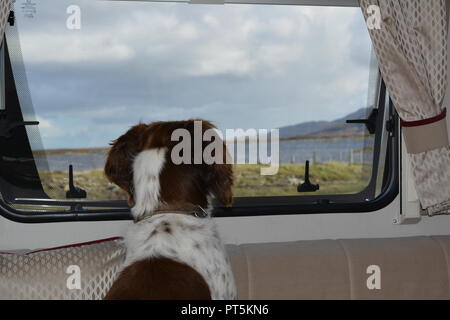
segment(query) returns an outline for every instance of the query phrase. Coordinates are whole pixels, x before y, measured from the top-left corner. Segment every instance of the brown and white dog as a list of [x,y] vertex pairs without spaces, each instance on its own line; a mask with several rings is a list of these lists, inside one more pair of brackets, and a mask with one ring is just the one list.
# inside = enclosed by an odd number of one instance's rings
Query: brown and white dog
[[[131,209],[135,222],[125,238],[127,253],[124,265],[105,299],[236,299],[236,290],[233,275],[222,244],[213,221],[209,213],[211,196],[224,205],[229,206],[232,202],[233,171],[231,164],[184,164],[174,164],[171,158],[172,149],[178,142],[170,139],[175,129],[186,129],[194,138],[194,122],[199,120],[160,122],[137,125],[113,142],[105,166],[105,173],[109,180],[127,192]],[[215,127],[209,122],[202,120],[202,133]],[[226,155],[226,145],[220,140],[223,145]],[[202,142],[202,153],[205,146]]]

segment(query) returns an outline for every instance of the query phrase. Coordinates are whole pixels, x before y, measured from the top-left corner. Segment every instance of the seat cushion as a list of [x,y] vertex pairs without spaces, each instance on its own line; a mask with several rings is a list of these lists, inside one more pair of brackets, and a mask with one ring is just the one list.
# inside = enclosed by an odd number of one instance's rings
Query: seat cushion
[[[239,299],[450,299],[450,236],[416,237],[383,239],[320,240],[277,243],[231,245],[226,246],[236,282]],[[0,253],[0,299],[102,299],[110,288],[125,258],[125,248],[120,238],[112,238],[42,250]],[[371,275],[367,268],[371,266],[378,266],[380,273],[380,289],[369,288],[367,284]]]
[[[450,236],[424,237],[415,237],[379,239],[322,240],[277,243],[233,245],[227,247],[237,283],[238,299],[450,299]],[[367,285],[373,275],[372,266],[379,268],[380,290]]]

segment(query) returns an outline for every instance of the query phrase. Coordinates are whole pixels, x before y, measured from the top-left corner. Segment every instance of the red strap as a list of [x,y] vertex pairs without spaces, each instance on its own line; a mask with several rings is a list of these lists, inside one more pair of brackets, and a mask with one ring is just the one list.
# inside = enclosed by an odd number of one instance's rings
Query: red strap
[[413,127],[426,125],[437,122],[445,118],[446,118],[446,113],[447,109],[445,108],[444,108],[441,114],[438,115],[434,117],[426,119],[414,121],[401,121],[401,125],[404,127]]
[[[91,241],[87,242],[71,244],[62,246],[49,248],[41,249],[36,250],[23,253],[26,255],[41,252],[56,250],[74,247],[78,247],[83,246],[96,244],[105,242],[118,240],[120,239],[124,239],[121,237],[111,237],[113,238],[109,238]],[[0,252],[0,254],[14,254],[16,253],[8,252]]]

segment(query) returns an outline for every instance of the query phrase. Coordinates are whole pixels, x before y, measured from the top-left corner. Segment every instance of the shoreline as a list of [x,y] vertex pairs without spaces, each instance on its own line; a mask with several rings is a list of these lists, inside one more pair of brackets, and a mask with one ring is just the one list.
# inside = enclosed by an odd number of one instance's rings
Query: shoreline
[[[66,154],[87,154],[97,152],[107,152],[111,147],[93,147],[89,148],[64,148],[46,149],[34,150],[33,153],[36,157],[65,155]],[[284,137],[279,139],[280,142],[287,141],[302,141],[313,140],[332,141],[348,139],[349,140],[363,140],[367,136],[362,135],[338,136],[325,135],[321,136],[308,136],[288,137]],[[249,140],[253,142],[255,140]],[[242,143],[240,140],[238,143]]]

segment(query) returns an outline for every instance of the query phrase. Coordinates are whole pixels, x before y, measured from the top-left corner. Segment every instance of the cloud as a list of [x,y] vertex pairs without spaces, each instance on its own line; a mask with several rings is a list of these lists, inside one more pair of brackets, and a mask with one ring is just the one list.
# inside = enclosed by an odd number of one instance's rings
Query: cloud
[[[38,116],[48,121],[47,128],[42,130],[46,146],[61,147],[65,144],[84,146],[96,144],[105,145],[137,121],[182,119],[200,117],[214,121],[221,128],[273,128],[313,120],[331,120],[362,107],[367,101],[370,42],[360,9],[292,6],[263,6],[241,5],[211,6],[159,3],[100,1],[79,1],[82,15],[82,29],[70,31],[65,28],[66,7],[72,3],[68,0],[52,1],[39,1],[38,13],[35,19],[27,19],[17,14],[20,37],[32,99]],[[56,128],[61,128],[68,139],[58,138]]]
[[39,121],[39,129],[42,137],[45,138],[57,137],[63,135],[64,131],[57,127],[52,121],[45,119],[41,117],[37,117],[37,121]]
[[[91,62],[112,63],[123,60],[130,59],[134,56],[134,51],[132,47],[121,43],[116,39],[104,34],[84,34],[81,36],[70,34],[41,34],[32,33],[21,36],[22,46],[27,55],[27,62],[36,64],[43,63],[74,63]],[[51,44],[52,50],[44,44]]]

